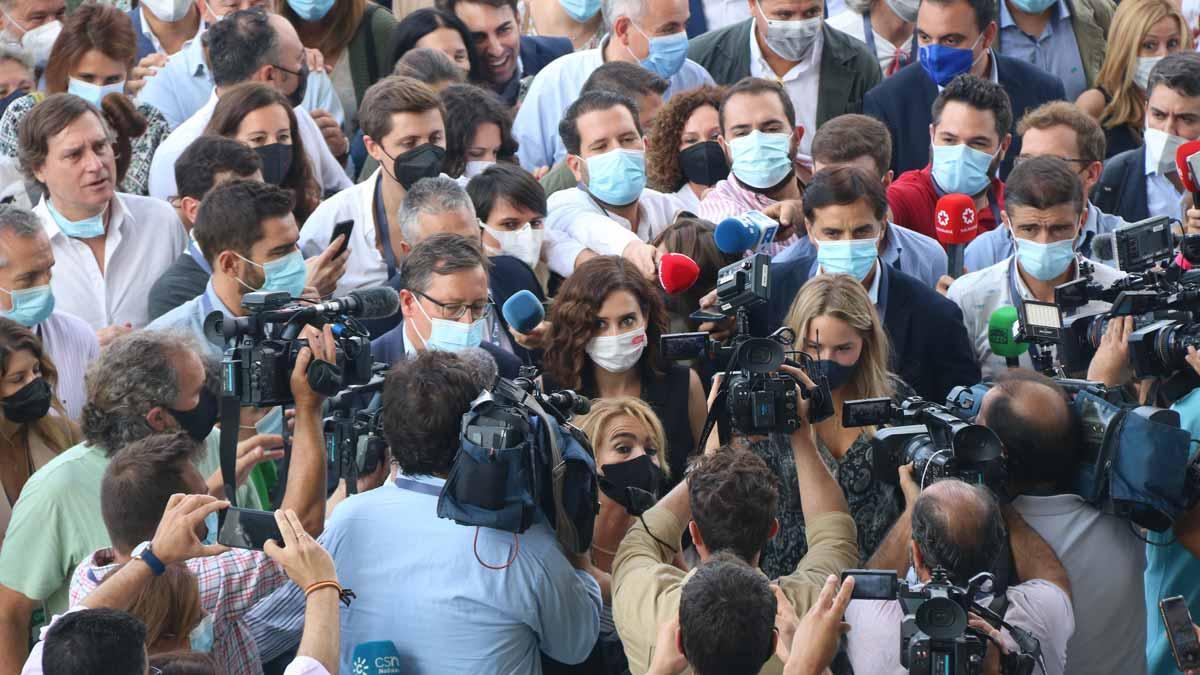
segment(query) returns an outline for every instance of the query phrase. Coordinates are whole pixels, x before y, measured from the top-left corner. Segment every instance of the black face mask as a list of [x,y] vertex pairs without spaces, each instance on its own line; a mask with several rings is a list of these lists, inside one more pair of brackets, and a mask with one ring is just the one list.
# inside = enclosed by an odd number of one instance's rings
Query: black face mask
[[715,141],[706,141],[691,146],[680,153],[679,158],[680,167],[685,179],[690,182],[710,187],[728,176],[730,170],[726,156],[719,143]]
[[262,173],[264,182],[275,186],[281,185],[291,167],[293,154],[293,146],[281,143],[275,143],[267,145],[256,147],[255,151],[262,163]]
[[42,419],[48,412],[51,404],[52,396],[51,388],[44,378],[38,377],[24,386],[12,395],[3,400],[2,405],[5,418],[12,422],[19,423],[27,423]]
[[623,506],[630,515],[639,516],[651,507],[658,500],[660,487],[664,478],[661,469],[655,465],[649,455],[643,455],[634,459],[619,463],[602,465],[604,475],[598,475],[598,483],[602,492],[615,502]]
[[397,156],[393,160],[393,176],[407,191],[419,180],[438,176],[441,172],[446,153],[444,149],[431,143],[427,143]]
[[308,82],[308,78],[310,71],[306,60],[301,65],[300,69],[296,75],[298,78],[298,84],[295,90],[287,96],[289,102],[293,108],[301,105],[306,93]]
[[198,442],[203,442],[212,430],[218,418],[219,411],[217,397],[205,386],[200,392],[198,404],[191,410],[183,411],[167,408],[180,426],[192,438]]
[[844,365],[833,360],[825,359],[813,361],[816,374],[824,376],[827,380],[831,390],[837,390],[847,383],[852,377],[856,370],[857,364],[849,366]]

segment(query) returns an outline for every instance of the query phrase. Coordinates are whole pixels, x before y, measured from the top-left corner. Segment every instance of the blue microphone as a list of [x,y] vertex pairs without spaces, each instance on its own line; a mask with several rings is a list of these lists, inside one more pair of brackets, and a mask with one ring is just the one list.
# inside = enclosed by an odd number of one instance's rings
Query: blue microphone
[[389,640],[381,640],[361,643],[354,648],[351,659],[352,672],[356,675],[401,675],[401,657],[393,642]]
[[742,215],[726,218],[717,225],[714,232],[714,239],[719,249],[726,254],[741,255],[748,251],[756,252],[773,242],[779,227],[777,222],[758,211],[748,211]]
[[512,295],[503,305],[502,314],[506,323],[519,333],[529,334],[545,319],[545,309],[535,294],[528,290],[522,290]]

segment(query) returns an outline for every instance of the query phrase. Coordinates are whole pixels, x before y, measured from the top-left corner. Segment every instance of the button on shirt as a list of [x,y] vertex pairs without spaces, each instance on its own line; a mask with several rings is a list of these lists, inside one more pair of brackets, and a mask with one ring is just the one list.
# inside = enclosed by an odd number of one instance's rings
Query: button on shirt
[[1003,55],[1029,63],[1062,79],[1068,101],[1073,101],[1088,88],[1086,75],[1071,19],[1071,14],[1067,1],[1058,0],[1040,36],[1035,37],[1027,34],[1017,26],[1010,13],[1007,2],[1000,1],[1000,32],[997,39],[999,52]]
[[1167,176],[1159,172],[1152,154],[1147,151],[1144,170],[1145,174],[1148,213],[1158,216],[1166,216],[1183,222],[1183,211],[1181,202],[1185,193],[1177,190]]
[[[817,112],[820,84],[820,69],[823,46],[823,32],[818,32],[812,50],[807,58],[794,66],[781,77],[777,76],[763,56],[756,37],[757,33],[756,25],[750,32],[749,46],[750,52],[750,76],[779,82],[788,94],[795,110],[797,124],[806,130],[801,140],[799,151],[802,159],[811,163],[811,149],[812,139],[816,132]],[[755,16],[755,24],[761,19]]]
[[[884,237],[884,243],[878,258],[884,263],[922,281],[934,289],[939,278],[947,272],[947,255],[936,240],[898,225],[890,224]],[[772,263],[782,263],[816,254],[816,249],[809,238],[805,235],[772,258]]]
[[[994,311],[1001,307],[1011,306],[1009,276],[1012,258],[1010,257],[994,265],[961,277],[950,286],[946,296],[960,306],[968,336],[972,339],[984,379],[993,378],[1007,368],[1005,358],[993,354],[988,342],[989,319]],[[1125,274],[1105,265],[1083,258],[1094,265],[1094,280],[1106,288]],[[1088,314],[1107,310],[1111,304],[1098,301],[1092,301],[1070,313],[1064,315]],[[1022,300],[1035,298],[1017,273],[1014,282]],[[1032,369],[1032,362],[1027,352],[1019,357],[1020,368]]]
[[56,263],[51,284],[58,308],[82,319],[95,330],[114,324],[128,323],[137,329],[149,323],[148,294],[153,284],[171,264],[187,242],[187,235],[174,209],[164,201],[117,192],[110,203],[104,249],[104,269],[102,273],[93,253],[83,241],[65,235],[50,215],[44,199],[34,208],[50,240]]
[[620,255],[629,243],[640,240],[644,242],[652,241],[660,232],[673,223],[676,215],[683,207],[676,197],[645,188],[638,200],[640,219],[638,231],[633,233],[631,223],[621,216],[605,209],[586,192],[576,187],[554,193],[549,197],[544,252],[550,269],[564,277],[573,273],[576,257],[586,248],[600,255]]
[[[210,87],[208,102],[167,136],[156,150],[150,169],[149,192],[151,197],[164,201],[176,196],[175,163],[191,143],[202,135],[213,115],[218,99],[215,90]],[[294,110],[298,129],[313,170],[314,176],[322,192],[335,191],[350,187],[352,183],[344,169],[332,155],[317,124],[304,109],[298,107]]]
[[[590,75],[604,63],[603,51],[608,38],[597,48],[573,52],[556,59],[543,68],[533,79],[513,123],[512,134],[519,144],[517,155],[521,166],[532,172],[540,167],[549,167],[565,159],[566,151],[558,132],[558,125],[567,107],[578,98],[583,85]],[[706,84],[711,85],[715,82],[703,67],[689,59],[685,61],[680,71],[668,79],[669,85],[663,99],[668,100],[676,93],[689,90]]]
[[[964,254],[964,265],[969,272],[977,271],[1012,256],[1015,250],[1011,232],[1007,227],[998,227],[976,237],[966,248]],[[1082,232],[1076,243],[1076,251],[1085,256],[1115,268],[1116,260],[1102,258],[1096,255],[1091,245],[1096,235],[1110,233],[1127,222],[1118,216],[1103,213],[1093,204],[1089,202],[1087,218]]]

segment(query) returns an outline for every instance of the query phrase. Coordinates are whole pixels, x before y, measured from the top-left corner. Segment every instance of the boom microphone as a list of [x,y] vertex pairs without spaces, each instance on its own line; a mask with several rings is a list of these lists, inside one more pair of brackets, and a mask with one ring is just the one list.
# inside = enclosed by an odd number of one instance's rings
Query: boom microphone
[[973,199],[969,195],[955,193],[945,195],[937,201],[935,211],[935,232],[938,240],[946,249],[948,256],[948,265],[947,274],[953,278],[957,278],[962,275],[964,267],[963,255],[965,246],[975,238],[978,232],[978,220]]
[[695,284],[699,276],[700,270],[696,262],[686,255],[675,253],[666,253],[661,256],[659,266],[659,277],[662,288],[670,295],[674,295],[685,292]]
[[458,358],[464,362],[465,369],[472,381],[482,389],[489,389],[493,386],[498,375],[498,367],[493,356],[483,348],[473,347],[457,351]]
[[401,658],[393,642],[389,640],[382,640],[360,643],[353,649],[351,660],[351,667],[353,672],[360,675],[401,675]]
[[1200,208],[1200,191],[1197,180],[1200,176],[1200,140],[1193,140],[1184,143],[1177,148],[1175,156],[1177,170],[1182,184],[1192,194],[1194,207]]
[[1015,335],[1019,325],[1018,311],[1012,306],[1003,306],[996,309],[988,319],[988,342],[992,353],[1005,358],[1007,367],[1012,368],[1019,367],[1018,357],[1028,351],[1030,345],[1026,342],[1020,342],[1016,340]]
[[379,319],[393,316],[399,311],[400,303],[398,292],[390,287],[378,287],[374,288],[354,290],[344,297],[331,300],[306,307],[305,312],[315,314],[334,314],[366,319]]
[[779,228],[779,223],[758,211],[749,211],[741,215],[724,219],[715,227],[714,238],[719,249],[724,253],[734,255],[742,255],[747,251],[757,251],[763,247],[772,243]]
[[512,295],[503,305],[502,314],[506,323],[513,329],[522,334],[529,334],[545,319],[545,310],[540,300],[530,290],[522,290]]

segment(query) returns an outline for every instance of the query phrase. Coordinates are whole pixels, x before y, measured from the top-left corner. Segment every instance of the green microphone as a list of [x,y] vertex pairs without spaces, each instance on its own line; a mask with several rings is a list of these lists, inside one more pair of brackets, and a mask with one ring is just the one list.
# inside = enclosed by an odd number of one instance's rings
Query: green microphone
[[1015,329],[1019,321],[1017,309],[1012,306],[1003,306],[995,310],[988,319],[988,342],[992,353],[1005,358],[1007,367],[1012,368],[1019,367],[1018,357],[1028,351],[1030,345],[1026,342],[1019,342],[1014,338]]

